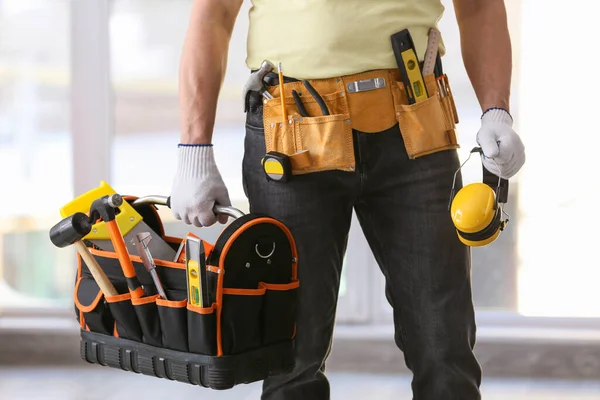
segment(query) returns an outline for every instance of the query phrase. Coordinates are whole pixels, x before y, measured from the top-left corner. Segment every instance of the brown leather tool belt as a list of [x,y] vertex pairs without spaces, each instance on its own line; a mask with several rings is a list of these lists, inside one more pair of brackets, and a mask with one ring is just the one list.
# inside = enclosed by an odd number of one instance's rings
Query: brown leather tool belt
[[355,163],[352,129],[367,133],[376,133],[389,129],[398,123],[409,157],[413,159],[440,151],[459,148],[455,131],[458,119],[447,75],[436,77],[432,74],[423,77],[429,96],[426,100],[409,105],[404,86],[401,81],[398,69],[384,69],[325,79],[310,79],[308,87],[304,82],[291,78],[284,78],[284,98],[287,116],[284,121],[277,74],[271,73],[265,78],[268,92],[274,97],[269,100],[263,99],[263,119],[267,152],[278,152],[291,157],[294,175],[329,170],[354,171]]

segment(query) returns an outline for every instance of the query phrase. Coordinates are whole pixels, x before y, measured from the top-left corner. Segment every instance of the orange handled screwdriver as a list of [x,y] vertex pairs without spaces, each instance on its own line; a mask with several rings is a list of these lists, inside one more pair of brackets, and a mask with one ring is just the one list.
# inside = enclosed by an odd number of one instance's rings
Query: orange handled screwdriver
[[131,295],[132,299],[140,298],[145,296],[145,292],[140,282],[137,277],[133,264],[129,256],[125,242],[115,218],[116,214],[115,209],[119,207],[123,202],[122,196],[116,194],[109,196],[105,196],[93,202],[90,211],[90,216],[95,220],[95,214],[99,215],[106,224],[113,245],[128,285],[128,288]]

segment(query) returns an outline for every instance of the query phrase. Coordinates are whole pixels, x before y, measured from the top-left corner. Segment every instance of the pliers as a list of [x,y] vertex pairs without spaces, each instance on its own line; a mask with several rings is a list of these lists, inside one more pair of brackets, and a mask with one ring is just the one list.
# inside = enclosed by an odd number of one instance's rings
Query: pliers
[[[311,94],[318,104],[320,108],[323,115],[330,115],[327,105],[323,99],[310,83],[306,79],[302,82],[310,94]],[[295,102],[301,116],[306,117],[310,117],[300,98],[300,95],[293,89],[292,94]]]

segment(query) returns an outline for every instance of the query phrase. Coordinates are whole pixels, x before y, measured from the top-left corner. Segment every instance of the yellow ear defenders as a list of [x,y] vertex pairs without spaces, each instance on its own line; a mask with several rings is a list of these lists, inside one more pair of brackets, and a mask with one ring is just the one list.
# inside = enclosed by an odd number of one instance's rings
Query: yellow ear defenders
[[[466,245],[476,247],[488,245],[497,239],[508,222],[508,218],[502,219],[503,214],[509,216],[504,211],[502,205],[507,199],[508,181],[493,174],[484,167],[484,183],[472,183],[465,186],[455,194],[456,177],[473,153],[482,153],[482,149],[477,147],[472,149],[467,159],[455,173],[450,199],[449,210],[460,241]],[[497,185],[494,184],[497,178]]]

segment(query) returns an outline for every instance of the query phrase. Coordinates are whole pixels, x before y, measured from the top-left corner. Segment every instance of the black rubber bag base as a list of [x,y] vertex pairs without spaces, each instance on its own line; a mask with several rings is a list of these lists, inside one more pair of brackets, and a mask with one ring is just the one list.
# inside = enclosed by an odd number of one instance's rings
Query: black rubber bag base
[[218,357],[183,352],[154,347],[138,342],[81,330],[81,358],[87,362],[147,375],[205,387],[217,390],[224,390],[229,389],[239,384],[245,384],[263,380],[270,376],[290,372],[294,367],[293,341],[288,341],[246,352],[238,355]]

